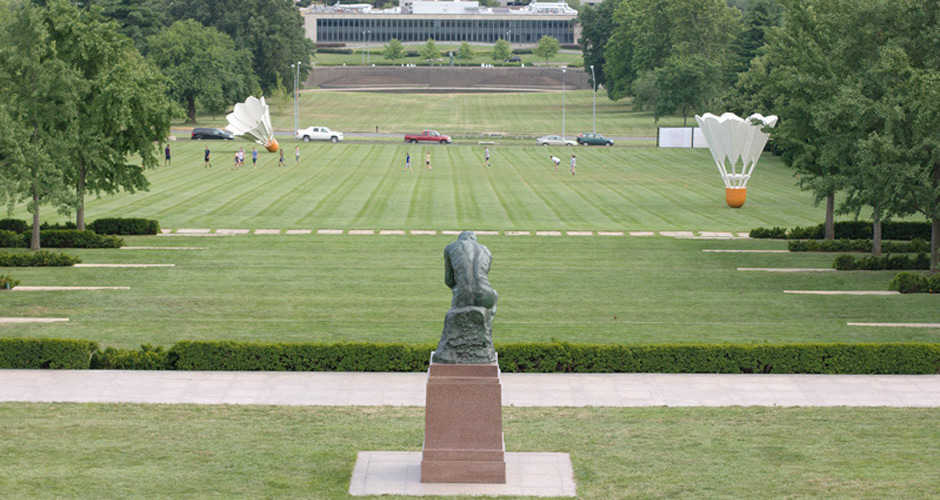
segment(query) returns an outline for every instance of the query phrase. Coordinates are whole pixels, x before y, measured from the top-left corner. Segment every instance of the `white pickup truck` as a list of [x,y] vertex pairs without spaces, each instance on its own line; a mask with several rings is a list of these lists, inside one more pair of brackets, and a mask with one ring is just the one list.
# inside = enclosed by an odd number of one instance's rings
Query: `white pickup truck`
[[308,142],[313,140],[328,141],[335,143],[343,140],[343,132],[333,131],[326,127],[312,126],[305,129],[298,130],[295,135],[295,138]]

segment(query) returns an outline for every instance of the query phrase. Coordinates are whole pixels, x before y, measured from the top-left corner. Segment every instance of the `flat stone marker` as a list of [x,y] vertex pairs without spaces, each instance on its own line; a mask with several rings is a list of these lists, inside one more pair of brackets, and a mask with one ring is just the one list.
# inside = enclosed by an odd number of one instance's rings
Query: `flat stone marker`
[[429,235],[433,236],[437,234],[437,230],[411,230],[410,233],[412,235]]
[[651,237],[655,235],[655,233],[651,231],[630,231],[629,234],[630,236],[639,237]]
[[317,232],[318,235],[341,235],[343,234],[343,230],[339,229],[319,229]]
[[773,272],[833,272],[837,270],[830,268],[748,268],[740,267],[736,269],[739,271],[750,271]]
[[76,264],[72,267],[81,268],[162,268],[175,267],[175,264]]
[[506,453],[506,484],[454,483],[420,483],[421,452],[359,451],[350,483],[349,494],[353,496],[390,495],[426,496],[430,495],[449,496],[463,495],[472,496],[494,496],[573,497],[578,495],[569,453]]
[[443,235],[458,235],[463,231],[447,230],[442,230],[441,233]]
[[250,233],[250,229],[216,229],[215,234],[233,235],[244,235]]
[[307,235],[312,234],[312,230],[310,229],[288,229],[290,230],[286,230],[286,234],[289,235]]
[[624,236],[624,232],[622,231],[598,231],[598,235],[601,236]]
[[700,236],[708,238],[730,238],[734,237],[733,233],[729,232],[702,231],[700,231]]
[[209,247],[182,247],[160,246],[126,246],[120,248],[123,250],[207,250]]
[[406,234],[405,230],[380,230],[378,235],[404,235]]
[[129,290],[130,286],[17,286],[10,291],[61,291],[84,290]]
[[745,253],[766,254],[789,253],[789,250],[777,250],[745,249],[703,249],[702,251],[706,253]]
[[348,233],[350,235],[374,235],[375,231],[374,230],[360,229],[356,229],[352,230],[349,230]]
[[683,238],[693,237],[694,233],[691,231],[660,231],[660,235],[668,237]]
[[593,236],[593,232],[591,231],[567,231],[567,235],[570,236]]
[[172,233],[172,229],[166,228],[162,228],[161,231],[162,234],[168,234]]
[[211,229],[195,228],[181,228],[176,230],[176,234],[207,234],[211,232]]
[[505,234],[507,236],[530,236],[530,231],[506,231]]
[[259,235],[280,235],[281,231],[280,229],[256,229],[254,233],[254,234]]
[[823,295],[900,295],[900,292],[896,291],[823,291],[801,290],[784,290],[784,293],[789,294]]
[[562,232],[560,231],[536,231],[536,236],[562,236]]
[[[482,231],[476,231],[474,232],[478,235],[490,235],[494,236],[499,235],[499,231],[494,231],[484,230]],[[456,233],[459,234],[459,233],[460,232]]]
[[856,323],[850,322],[846,325],[851,326],[880,327],[891,327],[914,328],[940,328],[940,323]]
[[750,239],[749,232],[740,232],[736,234],[738,234],[738,237],[745,239]]
[[0,323],[43,323],[64,322],[68,322],[70,318],[40,318],[18,317],[0,317]]

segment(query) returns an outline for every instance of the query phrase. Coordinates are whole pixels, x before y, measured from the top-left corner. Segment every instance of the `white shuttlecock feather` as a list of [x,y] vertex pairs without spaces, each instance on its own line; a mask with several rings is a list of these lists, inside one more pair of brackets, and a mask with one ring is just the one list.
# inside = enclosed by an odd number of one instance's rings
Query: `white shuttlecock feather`
[[707,142],[712,155],[727,188],[737,189],[745,188],[748,181],[770,135],[761,130],[765,127],[774,127],[778,120],[777,116],[773,115],[766,117],[760,114],[753,114],[744,119],[732,113],[725,113],[718,117],[709,113],[695,117]]
[[245,102],[236,104],[232,113],[228,114],[226,118],[229,124],[226,128],[238,137],[250,140],[262,145],[270,152],[275,152],[280,148],[274,136],[270,118],[269,108],[263,97],[258,99],[251,95]]

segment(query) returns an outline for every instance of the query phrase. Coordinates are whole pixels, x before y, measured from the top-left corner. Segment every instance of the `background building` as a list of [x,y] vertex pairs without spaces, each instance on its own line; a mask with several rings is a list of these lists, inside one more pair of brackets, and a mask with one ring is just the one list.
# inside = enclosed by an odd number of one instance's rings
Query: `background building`
[[375,10],[368,4],[354,4],[310,7],[302,10],[307,37],[316,42],[369,43],[386,43],[394,37],[403,42],[423,42],[430,39],[440,42],[463,42],[491,44],[502,38],[514,45],[535,45],[543,35],[554,37],[564,44],[576,43],[580,33],[577,23],[577,12],[563,3],[535,3],[519,8],[495,8],[481,7],[477,1],[437,1],[403,0],[402,5],[393,9]]

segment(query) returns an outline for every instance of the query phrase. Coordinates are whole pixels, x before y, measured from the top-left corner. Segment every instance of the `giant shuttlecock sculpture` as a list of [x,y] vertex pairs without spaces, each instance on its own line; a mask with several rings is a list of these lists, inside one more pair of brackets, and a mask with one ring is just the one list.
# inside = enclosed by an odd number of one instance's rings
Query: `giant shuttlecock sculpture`
[[726,203],[733,208],[740,208],[746,200],[746,185],[769,137],[762,129],[774,127],[778,119],[775,115],[765,117],[760,114],[753,114],[744,119],[732,113],[724,113],[720,117],[706,112],[704,115],[695,117],[707,142],[712,155],[726,187]]
[[279,148],[278,143],[274,137],[270,119],[269,108],[262,96],[259,100],[251,95],[245,102],[236,104],[232,113],[228,114],[226,118],[229,124],[226,128],[238,137],[253,141],[264,146],[270,152],[276,152]]

